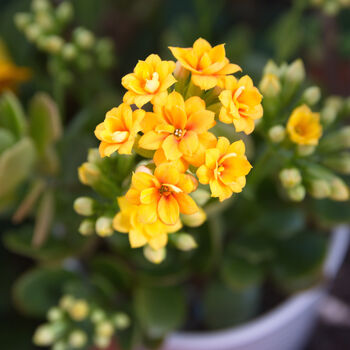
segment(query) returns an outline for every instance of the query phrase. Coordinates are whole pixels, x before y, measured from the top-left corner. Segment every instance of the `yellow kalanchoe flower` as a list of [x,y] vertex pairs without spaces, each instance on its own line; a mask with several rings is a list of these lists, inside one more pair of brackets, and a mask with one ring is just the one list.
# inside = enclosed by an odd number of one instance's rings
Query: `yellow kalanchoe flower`
[[96,127],[95,132],[96,137],[101,141],[99,149],[101,157],[109,156],[116,151],[121,154],[130,154],[137,134],[141,129],[141,122],[145,114],[145,111],[140,109],[133,111],[128,104],[122,103],[119,107],[111,109],[106,115],[105,120]]
[[205,39],[199,38],[194,43],[192,48],[187,48],[169,47],[169,48],[176,59],[181,63],[183,67],[190,71],[192,75],[192,83],[204,90],[207,90],[215,87],[224,76],[235,73],[241,70],[241,69],[238,65],[230,63],[226,56],[224,44],[219,45],[212,47]]
[[150,150],[157,150],[155,157],[159,159],[160,155],[158,153],[163,152],[167,161],[173,161],[182,159],[192,164],[196,164],[203,154],[204,150],[202,144],[206,145],[215,143],[215,136],[207,131],[215,125],[215,116],[214,112],[206,110],[205,102],[196,95],[184,101],[183,96],[174,90],[161,104],[154,105],[154,113],[148,112],[142,122],[142,129],[144,134],[140,139],[138,145],[142,148]]
[[212,197],[218,197],[220,201],[227,199],[231,196],[233,192],[237,193],[241,192],[246,183],[245,177],[249,172],[252,167],[245,155],[245,146],[242,140],[230,144],[227,138],[223,137],[219,137],[216,147],[207,150],[205,154],[205,163],[197,169],[197,173],[196,173],[200,183],[210,185],[211,193]]
[[255,125],[254,121],[261,118],[263,115],[263,109],[261,104],[262,96],[257,88],[253,84],[252,79],[246,75],[238,80],[232,76],[225,77],[220,85],[224,90],[219,94],[219,99],[223,106],[220,111],[219,118],[221,122],[228,124],[233,123],[237,132],[242,131],[249,135],[254,129]]
[[121,211],[115,215],[113,222],[113,226],[116,231],[129,234],[129,241],[132,248],[137,248],[149,244],[153,249],[157,250],[162,248],[168,243],[168,234],[178,231],[182,227],[180,219],[173,225],[167,225],[158,219],[153,223],[145,224],[140,221],[138,217],[139,206],[131,203],[124,197],[118,197],[118,203]]
[[175,68],[175,62],[171,61],[162,61],[158,55],[152,54],[147,57],[145,61],[139,61],[136,66],[133,73],[128,74],[122,78],[122,84],[128,91],[124,96],[123,101],[129,104],[136,104],[136,106],[140,108],[144,105],[149,102],[153,103],[164,98],[167,94],[167,89],[175,83],[176,81],[172,73]]
[[319,140],[322,135],[322,126],[320,122],[320,114],[312,112],[310,108],[306,105],[302,105],[302,106],[295,108],[289,118],[287,125],[287,132],[291,140],[295,143],[302,145],[317,145]]
[[144,224],[154,224],[159,220],[167,225],[174,225],[178,222],[180,213],[190,215],[198,211],[198,207],[194,201],[188,194],[192,192],[197,188],[197,180],[191,175],[182,173],[171,163],[163,163],[156,168],[153,175],[143,172],[136,172],[132,178],[132,186],[126,194],[127,200],[131,203],[138,206],[138,220]]

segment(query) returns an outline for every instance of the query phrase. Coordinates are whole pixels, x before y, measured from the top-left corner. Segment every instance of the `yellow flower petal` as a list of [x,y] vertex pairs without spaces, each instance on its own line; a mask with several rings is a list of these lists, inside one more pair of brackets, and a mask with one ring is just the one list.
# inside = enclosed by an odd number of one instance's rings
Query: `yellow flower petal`
[[177,200],[172,196],[174,195],[170,195],[168,196],[162,196],[159,201],[158,204],[158,214],[160,219],[164,224],[169,225],[173,225],[176,223],[179,218],[179,206]]

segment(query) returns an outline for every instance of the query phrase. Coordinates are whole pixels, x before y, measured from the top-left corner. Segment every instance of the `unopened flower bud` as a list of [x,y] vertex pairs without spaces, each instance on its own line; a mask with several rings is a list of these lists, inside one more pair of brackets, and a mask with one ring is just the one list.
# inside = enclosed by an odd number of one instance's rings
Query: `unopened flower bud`
[[112,235],[113,233],[113,227],[112,225],[113,221],[111,218],[107,217],[100,217],[96,220],[95,229],[97,234],[102,237],[107,237]]
[[315,86],[312,86],[306,89],[305,90],[302,96],[303,100],[310,106],[312,106],[318,103],[321,97],[321,91],[319,87]]
[[270,73],[264,75],[259,85],[259,88],[264,97],[275,97],[280,93],[281,89],[281,84],[279,79],[277,75]]
[[38,12],[35,17],[35,21],[40,27],[43,31],[44,32],[51,30],[54,26],[55,24],[52,18],[48,12]]
[[290,82],[298,84],[302,82],[305,78],[305,70],[304,65],[301,59],[297,59],[289,65],[286,71],[285,75],[285,79]]
[[98,148],[91,148],[88,150],[88,154],[87,159],[89,163],[95,163],[101,160],[102,159],[99,152]]
[[121,330],[128,328],[130,324],[130,319],[128,315],[124,313],[120,312],[118,313],[116,313],[113,318],[113,322],[116,328],[116,329]]
[[152,175],[152,173],[151,169],[144,165],[140,165],[135,169],[135,173],[141,172],[146,173]]
[[38,24],[32,23],[27,26],[25,30],[25,34],[27,38],[29,41],[34,42],[39,39],[40,36],[42,32]]
[[320,115],[321,115],[321,123],[327,126],[333,123],[337,117],[337,111],[334,107],[330,106],[327,106],[323,108]]
[[297,185],[297,186],[290,188],[287,191],[289,198],[293,201],[298,202],[302,201],[305,197],[306,193],[305,187],[301,185]]
[[84,300],[82,299],[78,299],[80,300],[76,300],[68,311],[70,315],[73,320],[80,321],[84,319],[88,316],[89,311],[89,307],[88,303]]
[[296,168],[287,168],[283,170],[279,173],[279,177],[282,184],[284,188],[292,188],[300,184],[302,180],[302,177],[300,171]]
[[48,11],[51,7],[51,5],[49,1],[47,0],[33,0],[31,6],[32,6],[32,10],[36,12],[41,12]]
[[84,28],[80,27],[80,28],[75,29],[74,34],[73,32],[74,39],[77,45],[82,48],[85,49],[89,49],[94,45],[95,39],[95,38],[92,32]]
[[194,249],[197,248],[197,244],[195,240],[192,235],[184,233],[179,233],[174,240],[174,242],[176,246],[179,250],[185,251],[189,251]]
[[90,185],[90,186],[96,183],[100,178],[101,174],[100,170],[97,165],[93,164],[94,163],[84,162],[78,169],[78,173],[79,179],[82,183],[86,185]]
[[282,142],[285,138],[286,132],[285,133],[285,128],[281,125],[276,125],[272,127],[271,127],[268,132],[268,135],[270,139],[273,143],[278,143]]
[[94,341],[94,345],[98,347],[99,348],[104,349],[109,346],[110,342],[111,342],[111,338],[107,337],[95,336],[93,340]]
[[350,148],[350,126],[346,126],[341,129],[331,133],[326,136],[322,139],[321,140],[320,145],[322,149],[329,152],[333,151],[333,152],[338,150]]
[[151,262],[157,264],[161,263],[165,258],[166,256],[166,250],[165,248],[161,248],[157,250],[153,249],[148,245],[144,247],[143,252],[146,259]]
[[71,332],[68,338],[68,342],[70,346],[74,349],[78,349],[84,347],[86,344],[88,339],[87,335],[84,331],[80,330],[75,330]]
[[325,106],[327,106],[331,107],[336,110],[336,114],[337,113],[342,109],[344,105],[344,101],[342,97],[338,96],[331,96],[327,98],[325,102]]
[[38,346],[51,346],[55,339],[55,334],[50,324],[43,324],[37,328],[34,334],[33,339],[34,344]]
[[272,74],[278,76],[279,76],[280,72],[280,70],[276,63],[272,60],[269,60],[265,66],[263,70],[264,75],[268,74]]
[[176,64],[174,71],[174,75],[175,79],[179,80],[183,80],[187,79],[189,75],[189,71],[185,69],[182,65],[180,61],[177,61]]
[[323,10],[326,14],[330,16],[334,16],[339,12],[340,8],[340,4],[336,1],[326,1],[324,5],[323,6]]
[[322,179],[314,179],[309,182],[308,187],[308,191],[312,197],[319,199],[321,199],[329,197],[331,193],[331,189],[330,185],[326,180]]
[[67,1],[65,1],[58,5],[58,6],[56,9],[56,19],[62,23],[66,23],[72,19],[74,11],[71,2]]
[[52,346],[52,350],[68,350],[69,348],[69,346],[63,341],[61,340],[57,342]]
[[95,323],[99,323],[104,320],[106,319],[106,314],[103,310],[99,309],[94,309],[96,310],[93,310],[90,317],[92,322]]
[[94,221],[89,219],[86,219],[81,222],[81,223],[78,230],[80,234],[85,235],[83,236],[88,236],[92,235],[95,231],[95,223]]
[[65,43],[62,49],[62,57],[67,61],[72,61],[77,55],[77,50],[74,44],[70,43]]
[[46,37],[42,45],[42,48],[46,51],[52,54],[56,54],[61,51],[62,48],[64,44],[64,40],[60,37],[56,35],[52,35],[47,37]]
[[207,203],[210,198],[210,193],[206,190],[201,188],[197,188],[197,190],[192,193],[191,194],[192,197],[199,206],[203,206]]
[[350,193],[349,188],[341,178],[335,177],[331,182],[331,193],[330,197],[332,200],[339,201],[346,201],[350,199]]
[[94,211],[94,200],[88,197],[79,197],[74,201],[74,205],[73,206],[75,211],[80,215],[85,216],[89,216],[93,215]]
[[350,175],[350,154],[349,152],[345,152],[340,154],[339,154],[325,158],[323,162],[326,166],[337,172],[342,173],[340,174]]
[[74,297],[70,295],[64,295],[60,300],[59,304],[61,308],[67,311],[72,307],[75,301]]
[[47,319],[52,322],[60,320],[63,316],[63,312],[60,308],[56,307],[53,307],[49,309],[47,315]]
[[96,329],[96,334],[100,337],[104,337],[111,338],[114,332],[114,328],[113,324],[109,321],[105,320],[97,324]]
[[17,28],[21,30],[25,30],[27,26],[31,23],[31,18],[30,14],[24,13],[17,13],[14,18]]
[[181,217],[182,221],[186,226],[193,227],[197,227],[201,225],[205,222],[207,217],[205,211],[201,208],[199,208],[199,209],[196,213],[189,215],[182,214]]
[[297,152],[299,156],[305,157],[309,156],[314,153],[314,152],[316,149],[316,147],[312,145],[297,145]]

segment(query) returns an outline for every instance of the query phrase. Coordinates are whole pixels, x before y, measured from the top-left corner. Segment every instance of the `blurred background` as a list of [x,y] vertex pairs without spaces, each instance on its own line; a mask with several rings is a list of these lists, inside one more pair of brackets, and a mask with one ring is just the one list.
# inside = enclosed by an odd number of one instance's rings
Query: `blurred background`
[[[85,79],[97,81],[92,92],[98,99],[107,94],[116,106],[122,97],[120,78],[131,71],[138,59],[144,59],[151,53],[159,53],[164,59],[171,58],[168,46],[191,46],[196,38],[202,37],[214,44],[226,42],[227,58],[243,67],[245,72],[258,80],[265,64],[270,57],[280,63],[300,57],[304,60],[310,81],[320,86],[324,93],[350,96],[350,2],[346,0],[244,0],[74,0],[75,22],[93,31],[96,35],[110,37],[115,45],[115,66],[101,82],[92,70]],[[0,250],[1,281],[0,288],[0,340],[3,348],[14,350],[33,349],[31,338],[34,329],[40,321],[27,318],[17,313],[12,306],[11,287],[16,278],[31,265],[31,259],[12,254],[1,245]],[[45,68],[45,56],[34,48],[16,28],[13,19],[15,13],[29,10],[29,0],[0,0],[0,37],[7,47],[16,65],[30,67],[35,78],[21,87],[22,100],[26,101],[37,90],[47,90],[51,82]],[[340,325],[334,326],[321,319],[306,350],[350,350],[350,327]],[[333,294],[350,307],[350,254],[347,259],[333,287]],[[67,96],[67,124],[73,119],[78,107],[77,99],[84,100],[82,85],[84,81],[78,81],[70,88],[76,92]],[[85,143],[80,149],[77,145],[76,155],[71,166],[75,167],[84,161],[86,147]],[[0,219],[1,235],[11,224],[4,219]],[[102,117],[98,115],[96,121]]]

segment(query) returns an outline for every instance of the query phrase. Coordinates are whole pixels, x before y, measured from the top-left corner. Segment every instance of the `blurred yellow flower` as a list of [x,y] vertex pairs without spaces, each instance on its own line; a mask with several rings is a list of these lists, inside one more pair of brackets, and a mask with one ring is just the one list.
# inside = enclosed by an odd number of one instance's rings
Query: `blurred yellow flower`
[[219,94],[219,99],[222,105],[219,116],[220,121],[227,124],[233,123],[237,132],[242,131],[249,135],[254,129],[255,125],[254,121],[262,117],[263,113],[263,109],[261,104],[262,96],[259,91],[254,85],[250,77],[246,75],[238,80],[232,76],[228,76],[223,79],[221,86],[224,90]]
[[213,140],[214,136],[206,131],[215,125],[214,112],[206,110],[205,102],[196,95],[184,101],[182,95],[175,91],[168,95],[163,104],[159,104],[154,105],[154,112],[147,113],[141,124],[144,134],[139,141],[139,147],[150,150],[157,150],[155,157],[159,159],[164,154],[166,161],[173,161],[181,159],[186,161],[190,161],[201,152],[204,153],[200,144],[207,144],[209,140]]
[[11,90],[15,90],[18,84],[27,80],[30,78],[30,71],[28,68],[20,67],[16,66],[12,61],[8,53],[4,43],[0,40],[0,93],[7,89]]
[[234,191],[236,193],[241,192],[246,183],[245,177],[249,172],[252,167],[247,159],[245,155],[245,146],[242,140],[230,144],[227,138],[223,137],[219,137],[216,147],[206,150],[205,155],[205,163],[198,168],[196,173],[200,183],[210,185],[211,193],[211,197],[218,197],[220,201],[222,201],[230,197]]
[[96,137],[101,141],[99,149],[101,157],[109,156],[116,151],[121,154],[130,154],[137,134],[141,129],[141,122],[145,114],[145,110],[138,109],[133,112],[131,108],[127,103],[123,103],[117,107],[112,109],[106,113],[105,120],[96,127],[95,132]]
[[226,56],[224,44],[213,47],[205,40],[199,37],[194,43],[192,48],[187,48],[169,47],[169,48],[174,56],[182,65],[185,68],[192,73],[192,83],[204,90],[207,90],[215,87],[224,76],[235,73],[241,69],[238,65],[230,63]]
[[122,85],[128,90],[124,96],[123,101],[129,104],[135,104],[139,109],[145,104],[149,102],[153,103],[159,99],[161,99],[167,95],[167,89],[177,81],[172,74],[175,68],[175,62],[171,61],[162,61],[158,55],[152,54],[147,57],[145,61],[139,61],[135,67],[133,73],[128,74],[122,78]]
[[114,217],[113,224],[114,229],[122,233],[129,233],[129,241],[132,248],[137,248],[149,244],[153,249],[157,250],[162,248],[168,243],[168,234],[178,231],[182,226],[180,219],[173,225],[167,225],[158,219],[154,223],[146,224],[141,222],[138,217],[139,206],[131,203],[124,197],[119,197],[118,201],[120,212]]
[[138,211],[138,218],[141,223],[146,224],[152,224],[156,223],[158,219],[166,225],[175,225],[179,219],[179,213],[190,215],[198,211],[198,207],[194,201],[188,194],[192,192],[197,188],[197,180],[191,175],[182,173],[170,163],[164,163],[155,168],[154,175],[144,172],[136,172],[132,178],[132,186],[126,194],[127,200],[131,203],[139,206]]
[[320,123],[320,114],[312,112],[310,108],[306,105],[302,105],[302,106],[295,108],[289,118],[287,125],[287,131],[290,138],[293,142],[302,145],[317,145],[319,140],[322,135],[322,126]]

